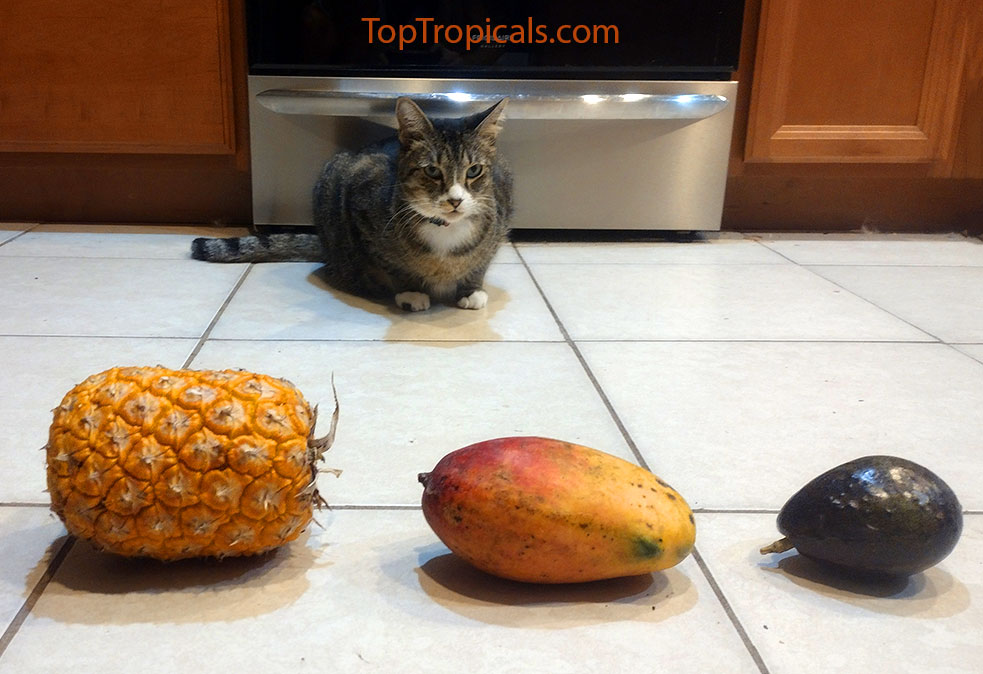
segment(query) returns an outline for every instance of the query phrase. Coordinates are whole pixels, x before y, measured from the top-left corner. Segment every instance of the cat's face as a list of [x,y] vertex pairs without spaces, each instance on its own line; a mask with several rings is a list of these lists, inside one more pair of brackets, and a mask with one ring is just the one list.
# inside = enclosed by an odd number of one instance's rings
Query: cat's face
[[399,177],[403,194],[411,208],[438,226],[451,226],[472,219],[484,210],[494,210],[492,175],[492,165],[495,155],[495,140],[500,129],[505,99],[483,113],[462,119],[430,121],[412,101],[401,97],[396,105],[401,149],[399,164]]

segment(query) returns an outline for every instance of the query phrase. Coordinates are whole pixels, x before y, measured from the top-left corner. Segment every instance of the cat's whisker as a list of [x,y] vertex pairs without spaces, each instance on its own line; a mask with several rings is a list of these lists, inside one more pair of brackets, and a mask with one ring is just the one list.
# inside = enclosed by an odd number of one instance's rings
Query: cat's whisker
[[395,232],[404,227],[411,221],[413,216],[416,212],[414,208],[409,204],[405,204],[389,218],[383,228],[385,232],[392,224]]

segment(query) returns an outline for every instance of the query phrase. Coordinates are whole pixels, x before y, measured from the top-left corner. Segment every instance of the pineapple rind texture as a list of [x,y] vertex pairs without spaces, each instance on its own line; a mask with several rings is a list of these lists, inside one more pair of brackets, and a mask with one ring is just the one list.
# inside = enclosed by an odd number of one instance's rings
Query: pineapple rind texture
[[288,381],[246,371],[172,370],[160,367],[116,367],[91,376],[71,390],[55,410],[47,447],[47,480],[53,509],[73,536],[91,541],[98,548],[128,556],[146,556],[165,560],[259,554],[295,539],[309,523],[317,500],[315,463],[323,451],[312,438],[316,415],[297,388]]

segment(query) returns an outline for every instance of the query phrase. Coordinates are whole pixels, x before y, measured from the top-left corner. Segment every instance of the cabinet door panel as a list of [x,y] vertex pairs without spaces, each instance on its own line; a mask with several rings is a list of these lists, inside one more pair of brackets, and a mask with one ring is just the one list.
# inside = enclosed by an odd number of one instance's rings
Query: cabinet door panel
[[15,152],[210,154],[230,154],[235,151],[227,0],[161,0],[151,3],[120,0],[3,0],[0,4],[0,140],[0,150]]
[[764,0],[753,84],[746,154],[747,161],[826,162],[944,162],[951,151],[965,60],[969,45],[967,23],[972,4],[963,0],[823,0]]

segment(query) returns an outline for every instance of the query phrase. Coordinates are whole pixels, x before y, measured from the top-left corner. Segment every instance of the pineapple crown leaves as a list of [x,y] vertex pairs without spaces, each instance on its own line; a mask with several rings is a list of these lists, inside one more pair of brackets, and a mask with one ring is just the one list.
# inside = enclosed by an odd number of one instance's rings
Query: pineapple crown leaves
[[[314,432],[316,425],[318,413],[318,406],[313,407],[312,420],[307,442],[308,446],[308,454],[311,464],[312,473],[310,482],[304,491],[310,494],[318,509],[323,507],[330,508],[329,504],[320,494],[316,486],[316,478],[318,471],[316,467],[316,462],[324,460],[324,453],[330,449],[333,444],[340,413],[340,407],[334,381],[334,376],[332,372],[331,383],[335,406],[332,414],[330,428],[326,435],[319,438],[314,438]],[[338,478],[343,472],[339,469],[323,469]],[[321,526],[315,517],[314,522]]]
[[[330,449],[334,442],[338,422],[340,413],[340,407],[334,381],[334,375],[332,374],[331,381],[332,391],[335,404],[328,433],[320,438],[315,438],[314,435],[318,412],[318,407],[316,404],[313,411],[313,417],[308,437],[308,447],[311,453],[311,459],[319,461],[324,461],[324,453]],[[340,475],[341,471],[337,470],[326,471]]]

